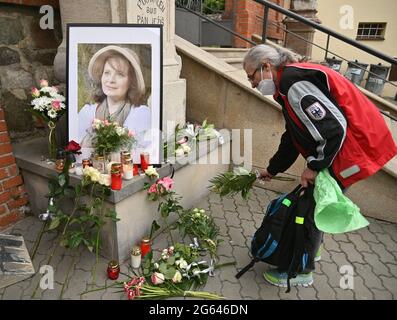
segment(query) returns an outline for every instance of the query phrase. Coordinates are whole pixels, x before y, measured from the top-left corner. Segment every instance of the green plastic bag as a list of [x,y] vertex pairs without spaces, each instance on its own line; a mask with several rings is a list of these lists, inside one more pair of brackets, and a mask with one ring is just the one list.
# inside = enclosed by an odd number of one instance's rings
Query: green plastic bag
[[324,232],[334,234],[348,232],[368,226],[369,222],[361,215],[359,207],[353,203],[350,199],[345,196],[335,179],[329,174],[328,169],[320,171],[315,180],[314,197],[316,204],[314,215],[315,224],[318,229]]

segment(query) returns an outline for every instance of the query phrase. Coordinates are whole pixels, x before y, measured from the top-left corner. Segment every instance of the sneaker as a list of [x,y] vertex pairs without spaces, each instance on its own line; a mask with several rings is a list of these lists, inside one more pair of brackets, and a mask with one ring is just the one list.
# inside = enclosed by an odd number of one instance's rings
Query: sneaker
[[314,259],[315,262],[317,262],[321,260],[321,254],[322,248],[322,244],[321,244],[318,250]]
[[[263,275],[264,279],[271,284],[276,286],[283,287],[287,287],[287,281],[288,277],[286,272],[278,272],[276,268],[272,268],[263,273]],[[298,274],[297,277],[293,278],[290,279],[290,283],[291,287],[294,286],[300,286],[307,287],[313,284],[313,277],[312,272],[309,273],[303,274]]]

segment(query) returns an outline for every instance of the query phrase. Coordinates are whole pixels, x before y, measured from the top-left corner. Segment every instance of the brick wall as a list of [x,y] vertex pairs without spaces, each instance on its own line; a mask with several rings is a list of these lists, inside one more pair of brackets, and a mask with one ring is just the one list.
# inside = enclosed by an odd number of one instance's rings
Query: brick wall
[[[264,8],[262,5],[251,0],[226,0],[225,5],[225,12],[223,16],[224,19],[234,19],[234,31],[247,38],[252,39],[252,35],[255,34],[262,35]],[[272,24],[275,22],[281,22],[284,17],[279,13],[271,9],[269,11],[267,36],[272,39],[283,40],[284,36],[284,32]],[[234,40],[234,47],[247,47],[251,46],[247,42],[236,37]],[[284,0],[273,0],[271,1],[281,6],[284,6]]]
[[0,230],[24,217],[24,207],[28,202],[28,198],[24,186],[22,178],[20,174],[14,157],[12,153],[12,145],[11,145],[4,114],[4,110],[0,106]]

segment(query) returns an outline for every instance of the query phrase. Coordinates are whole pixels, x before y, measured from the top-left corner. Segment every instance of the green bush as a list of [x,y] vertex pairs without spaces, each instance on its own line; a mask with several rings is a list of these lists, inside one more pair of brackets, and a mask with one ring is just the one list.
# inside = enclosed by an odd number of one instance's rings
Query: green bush
[[206,14],[210,14],[220,12],[224,10],[225,6],[225,0],[204,0],[203,5],[203,13]]

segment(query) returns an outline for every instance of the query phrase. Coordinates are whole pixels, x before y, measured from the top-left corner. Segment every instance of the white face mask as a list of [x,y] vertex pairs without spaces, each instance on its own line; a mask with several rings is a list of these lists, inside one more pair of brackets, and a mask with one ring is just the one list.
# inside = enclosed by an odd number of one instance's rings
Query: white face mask
[[271,79],[263,79],[263,69],[261,66],[261,79],[262,79],[259,83],[257,87],[258,91],[263,95],[274,95],[276,91],[276,87],[273,80],[273,76],[271,72],[270,71],[271,77]]

